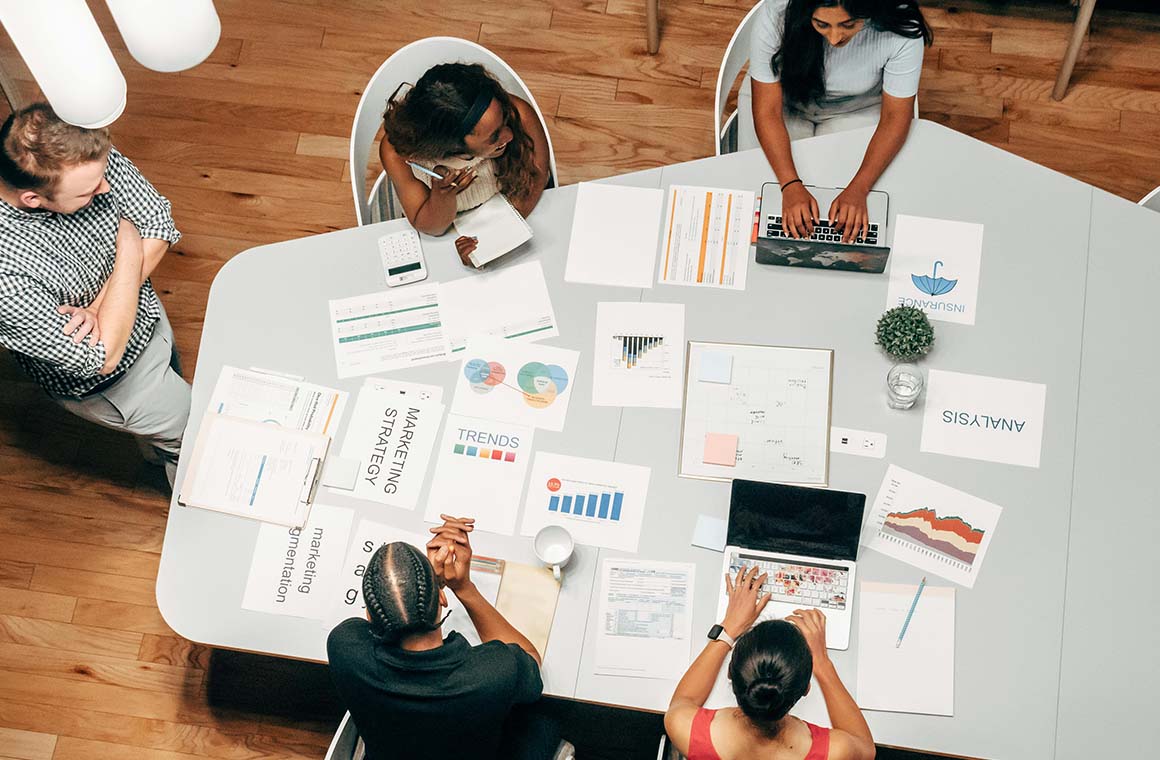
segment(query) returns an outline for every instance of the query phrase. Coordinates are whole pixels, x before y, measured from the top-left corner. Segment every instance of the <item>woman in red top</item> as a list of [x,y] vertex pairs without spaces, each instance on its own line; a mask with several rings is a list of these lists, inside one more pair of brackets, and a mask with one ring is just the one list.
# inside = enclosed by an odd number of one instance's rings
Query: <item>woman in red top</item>
[[[766,575],[757,576],[758,567],[740,570],[735,581],[726,575],[729,604],[721,626],[725,635],[710,641],[679,682],[665,717],[665,728],[673,744],[690,760],[870,760],[876,753],[871,733],[861,711],[840,680],[825,647],[825,616],[816,609],[798,610],[786,620],[766,621],[750,629],[769,600],[769,595],[758,596]],[[820,728],[787,714],[809,688],[811,676],[816,677],[823,694],[833,729]],[[730,648],[729,640],[736,640],[728,674],[739,707],[713,711],[703,708]]]

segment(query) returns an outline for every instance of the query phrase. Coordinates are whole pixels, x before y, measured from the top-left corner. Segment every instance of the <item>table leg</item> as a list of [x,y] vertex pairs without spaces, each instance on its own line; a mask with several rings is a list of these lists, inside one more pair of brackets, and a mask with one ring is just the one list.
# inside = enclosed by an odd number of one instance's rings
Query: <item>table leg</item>
[[1052,98],[1057,101],[1062,99],[1066,93],[1075,64],[1084,38],[1088,30],[1096,2],[1096,0],[1082,0],[1072,32],[1069,44],[1062,62],[1060,70],[1052,94]]
[[659,31],[658,6],[659,0],[645,0],[646,7],[648,51],[651,55],[657,53],[659,48]]

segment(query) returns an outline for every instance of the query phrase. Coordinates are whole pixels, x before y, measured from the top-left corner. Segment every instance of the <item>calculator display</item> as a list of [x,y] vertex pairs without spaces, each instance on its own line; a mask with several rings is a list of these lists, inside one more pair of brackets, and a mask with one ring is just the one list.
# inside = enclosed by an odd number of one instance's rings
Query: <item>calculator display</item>
[[420,269],[422,265],[418,260],[410,263],[395,267],[387,268],[388,276],[392,276]]

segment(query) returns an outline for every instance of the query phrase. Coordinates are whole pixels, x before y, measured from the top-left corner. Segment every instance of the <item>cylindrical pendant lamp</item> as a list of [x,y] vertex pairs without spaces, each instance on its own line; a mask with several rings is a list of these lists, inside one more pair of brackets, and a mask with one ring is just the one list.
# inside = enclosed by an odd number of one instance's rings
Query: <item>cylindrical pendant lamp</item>
[[127,83],[84,0],[53,0],[49,2],[30,2],[26,0],[0,0],[0,20],[48,101],[61,119],[77,126],[88,128],[105,127],[122,114],[126,102]]
[[174,72],[192,68],[206,59],[212,52],[220,39],[221,24],[212,0],[105,0],[132,57],[145,67],[158,72]]

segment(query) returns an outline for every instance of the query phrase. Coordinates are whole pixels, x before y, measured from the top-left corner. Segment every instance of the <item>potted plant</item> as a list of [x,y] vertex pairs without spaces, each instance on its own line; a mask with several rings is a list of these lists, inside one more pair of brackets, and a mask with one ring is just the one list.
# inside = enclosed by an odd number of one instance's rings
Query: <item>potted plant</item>
[[924,385],[924,379],[921,369],[912,363],[928,353],[934,344],[934,331],[927,316],[920,308],[901,306],[886,311],[878,321],[876,329],[876,342],[897,362],[890,370],[887,377],[888,405],[896,409],[910,409],[921,395]]

